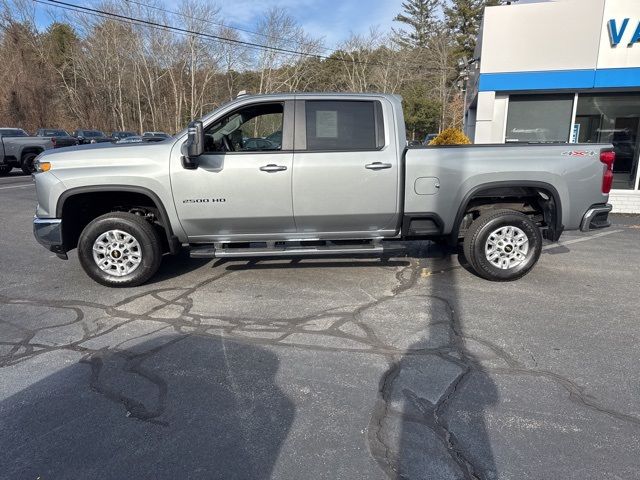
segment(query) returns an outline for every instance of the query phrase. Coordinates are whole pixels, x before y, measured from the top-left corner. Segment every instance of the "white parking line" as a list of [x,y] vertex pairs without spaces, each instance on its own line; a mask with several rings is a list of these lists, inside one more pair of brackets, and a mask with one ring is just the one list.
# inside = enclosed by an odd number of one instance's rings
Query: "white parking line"
[[561,242],[559,242],[545,246],[542,250],[546,250],[566,245],[588,241],[597,238],[622,232],[624,230],[618,229],[620,230],[615,230],[597,233],[595,234],[579,238],[577,238]]
[[25,185],[18,185],[14,186],[0,187],[0,190],[9,189],[20,188],[24,188],[28,187],[35,186],[35,184],[27,184]]

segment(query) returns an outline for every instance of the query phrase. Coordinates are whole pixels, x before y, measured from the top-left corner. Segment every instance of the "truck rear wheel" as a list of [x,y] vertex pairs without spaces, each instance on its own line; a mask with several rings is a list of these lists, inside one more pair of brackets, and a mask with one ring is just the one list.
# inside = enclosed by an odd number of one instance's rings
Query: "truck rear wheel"
[[80,262],[85,272],[97,282],[103,285],[113,287],[130,287],[139,285],[145,282],[155,274],[160,265],[162,257],[161,241],[158,234],[152,225],[142,217],[131,213],[116,212],[103,215],[90,222],[81,233],[78,244],[78,254]]
[[540,256],[542,245],[542,237],[538,226],[527,216],[517,211],[504,209],[490,212],[480,216],[471,225],[464,239],[463,249],[465,256],[473,269],[479,276],[492,281],[509,281],[519,279],[528,273],[537,262]]

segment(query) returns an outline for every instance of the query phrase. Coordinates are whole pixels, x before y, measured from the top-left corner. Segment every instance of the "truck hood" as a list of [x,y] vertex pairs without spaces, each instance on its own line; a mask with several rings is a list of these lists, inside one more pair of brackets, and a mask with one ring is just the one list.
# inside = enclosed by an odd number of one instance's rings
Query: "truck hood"
[[154,171],[162,165],[168,166],[171,153],[176,141],[172,140],[165,142],[134,144],[96,144],[74,147],[66,147],[53,150],[48,150],[37,159],[41,162],[49,162],[51,166],[50,172],[61,181],[67,184],[71,178],[79,178],[92,177],[92,182],[122,183],[124,177],[129,179],[147,175],[149,171]]
[[164,154],[168,155],[176,139],[167,139],[171,141],[126,144],[104,143],[98,143],[66,147],[59,148],[54,150],[48,150],[42,154],[39,159],[45,161],[53,162],[66,161],[75,161],[84,162],[106,160],[110,159],[117,160],[127,159],[132,160],[139,158],[146,158]]

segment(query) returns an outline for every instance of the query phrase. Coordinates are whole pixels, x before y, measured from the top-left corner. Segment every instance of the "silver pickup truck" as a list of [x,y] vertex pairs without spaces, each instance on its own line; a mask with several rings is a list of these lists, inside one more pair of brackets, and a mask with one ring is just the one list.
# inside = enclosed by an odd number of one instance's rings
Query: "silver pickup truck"
[[54,144],[50,137],[32,137],[24,130],[17,128],[0,128],[0,176],[7,175],[14,167],[22,169],[24,173],[29,174],[34,173],[34,161],[37,155],[45,150],[54,148]]
[[467,260],[478,275],[489,280],[514,280],[526,274],[539,259],[543,238],[556,242],[564,230],[587,230],[609,226],[607,199],[611,187],[614,156],[611,145],[587,144],[529,145],[491,145],[407,148],[401,101],[397,96],[374,94],[284,94],[242,97],[222,106],[174,137],[158,143],[84,146],[65,151],[48,151],[38,157],[36,180],[38,203],[33,230],[40,243],[63,259],[76,246],[82,267],[91,278],[107,286],[133,286],[145,282],[157,271],[163,255],[188,246],[192,257],[254,257],[383,254],[400,240],[440,239],[455,245],[461,240]]

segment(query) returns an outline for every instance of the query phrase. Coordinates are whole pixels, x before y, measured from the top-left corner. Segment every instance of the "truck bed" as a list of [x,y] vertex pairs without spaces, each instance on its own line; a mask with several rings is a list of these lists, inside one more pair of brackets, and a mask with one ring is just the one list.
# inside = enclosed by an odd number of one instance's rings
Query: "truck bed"
[[611,144],[514,144],[486,145],[434,146],[409,148],[404,152],[405,176],[405,189],[404,196],[405,214],[413,215],[425,212],[437,212],[443,224],[443,233],[451,232],[460,206],[480,188],[507,187],[512,184],[538,186],[545,188],[556,195],[561,208],[562,226],[567,229],[576,229],[587,209],[592,205],[606,202],[608,195],[601,193],[601,188],[604,166],[599,160],[600,150],[613,148]]

